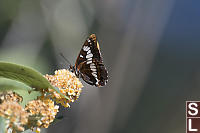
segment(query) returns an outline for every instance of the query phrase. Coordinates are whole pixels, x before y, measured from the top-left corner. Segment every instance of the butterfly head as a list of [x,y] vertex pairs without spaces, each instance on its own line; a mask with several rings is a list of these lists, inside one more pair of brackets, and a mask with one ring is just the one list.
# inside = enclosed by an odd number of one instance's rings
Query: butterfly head
[[72,66],[70,63],[68,70],[75,74],[77,77],[80,77],[80,75],[79,71],[76,70],[75,66]]
[[68,70],[74,73],[75,73],[75,67],[70,64],[68,69],[70,69]]

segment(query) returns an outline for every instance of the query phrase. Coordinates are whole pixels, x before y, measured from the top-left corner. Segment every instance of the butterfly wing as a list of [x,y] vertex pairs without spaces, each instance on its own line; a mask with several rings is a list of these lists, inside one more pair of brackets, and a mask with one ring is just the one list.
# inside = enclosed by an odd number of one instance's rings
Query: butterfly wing
[[108,78],[107,73],[107,71],[103,63],[98,42],[97,42],[95,34],[92,34],[85,42],[78,56],[75,64],[75,68],[77,72],[82,77],[84,81],[91,85],[94,85],[100,87],[100,86],[104,86],[107,82]]

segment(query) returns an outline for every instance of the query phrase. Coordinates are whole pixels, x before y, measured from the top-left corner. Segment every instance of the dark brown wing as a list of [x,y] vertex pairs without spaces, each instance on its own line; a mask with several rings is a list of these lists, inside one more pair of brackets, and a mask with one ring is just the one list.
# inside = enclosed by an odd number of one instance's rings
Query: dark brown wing
[[80,74],[80,75],[83,79],[85,81],[89,84],[97,86],[104,86],[107,82],[108,78],[107,73],[107,71],[103,63],[103,62],[100,51],[99,45],[96,38],[95,34],[92,34],[85,42],[78,56],[75,65],[76,72]]
[[81,78],[86,82],[91,85],[95,85],[97,81],[97,78],[92,75],[92,70],[90,69],[90,65],[88,65],[84,62],[80,64],[80,66],[79,73]]
[[80,63],[85,61],[88,60],[86,57],[89,53],[92,53],[93,54],[93,58],[99,60],[97,61],[102,62],[102,57],[101,57],[99,45],[97,41],[96,36],[95,34],[91,34],[87,40],[85,42],[81,49],[81,51],[80,51],[75,63],[75,66],[77,69]]
[[106,84],[108,80],[108,76],[107,71],[104,65],[104,64],[101,63],[94,59],[93,61],[94,62],[90,64],[84,63],[86,62],[79,64],[81,65],[80,70],[79,68],[81,78],[86,82],[91,85],[96,85],[94,86],[100,87],[106,85]]

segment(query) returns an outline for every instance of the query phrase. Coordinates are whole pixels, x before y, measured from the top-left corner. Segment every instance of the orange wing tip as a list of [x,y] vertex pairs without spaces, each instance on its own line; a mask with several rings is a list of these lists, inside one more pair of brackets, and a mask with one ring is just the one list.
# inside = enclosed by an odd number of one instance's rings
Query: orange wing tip
[[91,34],[90,37],[91,38],[96,38],[96,35],[95,34]]
[[97,48],[100,50],[99,44],[96,38],[96,35],[95,34],[91,34],[89,38],[91,38],[96,44],[97,42]]
[[92,34],[88,37],[91,38],[95,43],[96,41],[96,35],[94,34]]

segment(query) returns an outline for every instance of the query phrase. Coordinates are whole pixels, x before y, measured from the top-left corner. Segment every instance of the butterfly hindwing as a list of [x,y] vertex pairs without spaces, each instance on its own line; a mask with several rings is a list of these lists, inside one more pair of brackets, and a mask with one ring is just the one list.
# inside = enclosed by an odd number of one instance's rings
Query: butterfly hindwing
[[97,81],[97,73],[96,76],[93,76],[92,74],[92,70],[90,69],[90,65],[86,63],[82,63],[80,69],[79,68],[80,73],[80,77],[86,82],[91,85],[95,85]]
[[75,68],[77,72],[83,79],[85,81],[89,84],[91,85],[100,86],[104,86],[107,82],[108,77],[107,76],[107,71],[103,63],[103,62],[100,51],[99,45],[94,34],[92,34],[85,42],[78,56],[75,64]]
[[80,75],[82,79],[88,83],[88,84],[98,86],[98,87],[103,86],[107,83],[108,78],[107,74],[107,70],[105,68],[104,64],[101,63],[94,59],[93,61],[94,62],[90,64],[84,63],[86,62],[82,63],[81,62],[81,66],[79,72],[80,70]]

